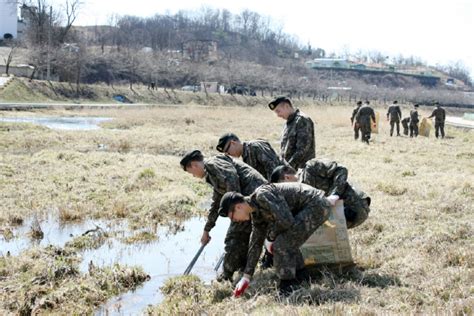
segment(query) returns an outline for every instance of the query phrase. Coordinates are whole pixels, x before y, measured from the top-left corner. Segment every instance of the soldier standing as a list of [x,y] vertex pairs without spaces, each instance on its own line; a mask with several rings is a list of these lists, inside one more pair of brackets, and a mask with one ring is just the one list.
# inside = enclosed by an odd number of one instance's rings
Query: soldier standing
[[282,135],[281,144],[281,157],[285,160],[295,169],[302,168],[307,161],[315,157],[315,145],[314,124],[310,117],[305,114],[298,109],[293,108],[290,98],[284,97],[279,97],[268,104],[269,108],[275,112],[277,116],[287,121]]
[[357,106],[353,109],[351,119],[351,124],[353,125],[354,131],[354,138],[356,141],[359,137],[359,132],[360,128],[356,121],[355,120],[356,115],[362,105],[362,101],[358,101],[357,104]]
[[402,118],[401,123],[403,127],[403,134],[407,136],[409,135],[409,125],[410,117],[407,117],[403,119]]
[[371,119],[375,122],[376,122],[376,118],[374,110],[370,106],[370,102],[367,100],[364,105],[360,108],[356,115],[355,119],[361,130],[362,135],[361,140],[362,138],[362,142],[366,142],[368,144],[371,137]]
[[274,183],[281,182],[299,182],[307,184],[320,190],[324,191],[326,196],[332,196],[332,199],[337,198],[344,200],[344,212],[348,229],[356,227],[363,223],[368,217],[370,210],[371,199],[365,193],[354,188],[347,182],[348,173],[347,169],[333,161],[318,159],[312,159],[306,163],[305,168],[299,173],[289,166],[279,166],[273,172],[271,181]]
[[236,134],[231,133],[227,133],[222,135],[217,144],[216,149],[220,152],[225,153],[236,158],[242,157],[243,161],[255,169],[268,180],[269,180],[274,169],[278,166],[284,163],[279,157],[269,143],[264,140],[254,140],[243,142],[240,141]]
[[263,244],[274,256],[274,264],[280,281],[279,290],[281,295],[288,295],[304,281],[309,281],[309,275],[305,268],[302,254],[299,249],[314,232],[320,226],[327,220],[332,203],[329,199],[325,198],[323,192],[305,184],[297,183],[279,183],[262,185],[250,197],[234,192],[226,193],[221,202],[219,212],[220,216],[227,216],[234,222],[252,220],[252,232],[244,275],[237,285],[234,291],[235,296],[242,294],[248,286],[261,253]]
[[415,104],[413,109],[410,112],[410,122],[409,126],[410,130],[410,137],[417,137],[418,135],[418,131],[419,115],[417,110],[418,110],[419,105],[417,104]]
[[[203,179],[213,187],[213,193],[212,202],[207,221],[201,239],[201,244],[207,244],[211,238],[209,233],[214,226],[218,217],[218,212],[219,204],[223,195],[227,192],[236,191],[248,195],[261,185],[268,182],[257,171],[241,161],[235,160],[228,156],[220,154],[206,159],[199,150],[195,150],[186,154],[179,163],[185,171],[198,178]],[[227,231],[225,239],[225,251],[222,275],[217,280],[231,280],[235,271],[242,270],[245,266],[249,240],[251,231],[251,225],[250,220],[238,223],[231,223]]]
[[393,136],[394,126],[396,125],[397,132],[397,136],[400,136],[400,121],[402,117],[401,109],[400,108],[398,104],[398,101],[395,100],[392,105],[389,106],[387,113],[387,122],[389,119],[391,128],[390,129],[390,134],[391,138]]
[[442,139],[443,138],[445,137],[444,126],[445,125],[446,113],[444,109],[440,106],[438,102],[434,102],[436,107],[428,118],[436,117],[435,118],[435,135],[437,139],[440,135]]

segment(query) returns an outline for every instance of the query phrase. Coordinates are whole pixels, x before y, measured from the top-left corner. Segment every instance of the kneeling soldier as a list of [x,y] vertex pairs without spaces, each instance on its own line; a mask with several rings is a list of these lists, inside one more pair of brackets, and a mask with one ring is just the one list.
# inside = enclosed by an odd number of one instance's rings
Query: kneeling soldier
[[344,211],[348,229],[353,228],[359,225],[365,221],[369,215],[371,199],[363,192],[355,189],[347,182],[348,172],[346,168],[333,161],[318,159],[312,159],[306,163],[306,165],[298,175],[294,169],[288,166],[281,166],[276,168],[272,175],[271,181],[275,183],[278,182],[302,182],[325,192],[326,196],[331,200],[344,199]]
[[327,220],[331,206],[330,201],[324,197],[323,192],[305,184],[295,183],[264,184],[248,197],[235,192],[226,193],[222,198],[219,211],[220,216],[228,216],[232,222],[244,222],[252,219],[252,232],[244,275],[237,285],[234,291],[235,296],[241,295],[248,286],[261,253],[263,244],[274,256],[274,263],[280,282],[279,286],[280,294],[286,295],[292,292],[302,281],[309,280],[308,274],[304,266],[304,260],[300,248],[319,226]]
[[[183,158],[180,163],[184,170],[195,177],[203,179],[213,187],[213,193],[212,202],[208,217],[201,240],[201,244],[207,244],[211,238],[209,233],[214,226],[218,217],[218,211],[220,202],[223,195],[227,192],[236,191],[248,195],[255,191],[255,189],[268,182],[257,171],[241,161],[235,160],[228,156],[220,154],[206,159],[199,150],[194,150],[186,154]],[[242,270],[245,266],[249,240],[251,231],[251,225],[250,221],[230,223],[225,239],[225,253],[223,267],[223,272],[218,280],[231,280],[235,271]]]

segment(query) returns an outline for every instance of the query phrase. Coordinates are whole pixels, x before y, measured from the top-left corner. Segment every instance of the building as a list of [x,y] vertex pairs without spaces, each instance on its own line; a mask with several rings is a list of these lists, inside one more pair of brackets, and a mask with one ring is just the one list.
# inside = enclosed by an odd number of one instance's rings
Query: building
[[0,0],[0,40],[12,38],[17,38],[18,22],[18,9],[16,0]]
[[349,67],[349,63],[346,59],[332,58],[316,58],[305,63],[310,67],[313,68],[345,68]]

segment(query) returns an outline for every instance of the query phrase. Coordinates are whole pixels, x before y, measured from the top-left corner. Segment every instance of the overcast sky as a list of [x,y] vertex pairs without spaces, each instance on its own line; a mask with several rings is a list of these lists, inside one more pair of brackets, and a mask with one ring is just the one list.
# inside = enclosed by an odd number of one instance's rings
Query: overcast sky
[[[391,56],[401,53],[405,56],[415,55],[432,65],[439,63],[445,64],[460,60],[467,66],[474,78],[474,0],[315,0],[311,1],[293,0],[282,1],[252,0],[211,0],[203,1],[181,0],[162,1],[142,0],[85,0],[77,25],[85,25],[106,24],[109,16],[113,14],[126,15],[133,15],[145,17],[160,13],[175,13],[180,10],[197,10],[205,6],[216,8],[225,8],[234,13],[240,13],[244,8],[270,17],[283,25],[286,32],[296,36],[304,43],[310,42],[313,47],[320,47],[329,52],[333,51],[340,52],[347,48],[352,52],[359,50],[377,50]],[[53,2],[60,3],[65,0],[53,0]]]

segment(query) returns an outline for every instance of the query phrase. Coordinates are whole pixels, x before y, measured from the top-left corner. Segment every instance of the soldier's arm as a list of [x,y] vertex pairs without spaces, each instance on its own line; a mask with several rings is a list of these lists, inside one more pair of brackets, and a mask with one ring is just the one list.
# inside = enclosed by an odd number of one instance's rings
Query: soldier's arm
[[215,225],[219,215],[218,212],[220,202],[222,195],[220,194],[215,190],[214,189],[213,194],[212,201],[210,209],[209,208],[208,218],[204,228],[204,231],[210,232]]
[[330,164],[328,169],[327,176],[333,179],[333,185],[329,189],[327,193],[328,197],[330,195],[336,195],[341,196],[344,192],[347,185],[348,171],[345,167],[341,166],[340,166],[335,162],[334,162]]
[[309,119],[300,119],[297,123],[296,148],[295,152],[292,157],[287,157],[288,163],[293,166],[298,166],[304,164],[305,161],[303,161],[305,158],[312,145],[312,141],[314,138],[314,132],[313,127]]
[[357,112],[357,111],[355,108],[352,113],[351,120],[351,122],[352,124],[356,116]]
[[375,112],[373,109],[371,112],[371,117],[374,123],[375,121],[376,123],[376,117]]
[[274,222],[271,231],[272,232],[271,236],[268,236],[270,240],[274,240],[277,235],[285,231],[291,227],[295,222],[294,218],[286,201],[283,197],[277,195],[269,191],[259,193],[256,197],[258,203],[263,209],[268,210],[272,212],[274,218]]
[[[210,163],[206,166],[206,170],[209,176],[213,177],[213,182],[215,185],[214,189],[218,191],[222,195],[228,192],[241,192],[239,177],[237,171],[232,163],[226,159],[222,158],[216,163]],[[229,157],[228,159],[233,159]]]
[[400,121],[402,119],[402,115],[400,107],[399,108],[398,106],[397,111]]
[[267,231],[267,223],[260,221],[260,222],[252,220],[252,232],[250,238],[246,266],[244,270],[244,274],[253,275],[262,251],[262,249],[266,235]]
[[445,121],[446,115],[446,114],[445,110],[442,111],[442,115],[441,118],[442,116],[442,121]]
[[390,110],[390,106],[387,112],[387,119],[389,119]]
[[431,112],[433,113],[427,118],[431,118],[435,116],[435,111]]
[[264,166],[266,174],[264,176],[269,180],[274,169],[280,165],[282,164],[278,156],[271,146],[267,143],[264,143],[261,148],[263,149],[259,151],[258,159],[260,164]]

